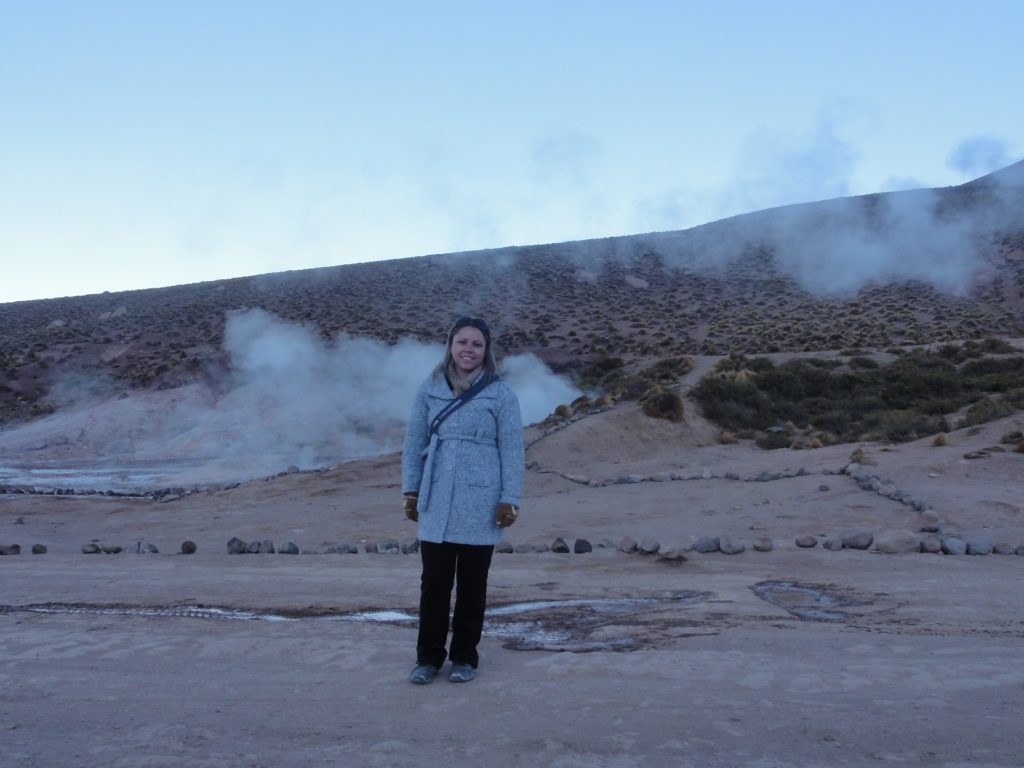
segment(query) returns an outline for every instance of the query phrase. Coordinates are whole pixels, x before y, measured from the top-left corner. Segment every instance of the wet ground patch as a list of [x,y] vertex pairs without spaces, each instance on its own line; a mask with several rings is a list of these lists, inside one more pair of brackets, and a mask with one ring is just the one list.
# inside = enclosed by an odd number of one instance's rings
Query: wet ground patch
[[[652,646],[662,624],[679,625],[678,609],[705,602],[711,593],[683,591],[649,597],[556,599],[513,603],[491,607],[485,614],[485,634],[502,640],[504,647],[514,650],[540,650],[566,652],[629,651]],[[159,606],[106,605],[78,603],[41,603],[18,606],[0,605],[0,615],[22,613],[55,615],[72,614],[150,618],[177,618],[284,622],[311,620],[379,623],[400,626],[415,626],[417,618],[414,613],[388,609],[341,612],[328,608],[261,610],[193,605]]]
[[859,599],[843,593],[838,588],[820,585],[799,583],[791,581],[763,581],[751,586],[752,591],[761,599],[785,610],[795,617],[808,620],[827,622],[843,622],[851,617],[849,612],[843,609],[860,607],[870,605],[870,601]]

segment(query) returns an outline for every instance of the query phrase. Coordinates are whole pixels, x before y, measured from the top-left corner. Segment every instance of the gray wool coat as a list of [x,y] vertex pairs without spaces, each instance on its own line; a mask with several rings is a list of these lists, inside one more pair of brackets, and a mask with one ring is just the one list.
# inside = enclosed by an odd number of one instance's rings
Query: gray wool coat
[[417,392],[405,438],[403,453],[403,493],[418,491],[418,535],[421,541],[492,545],[502,540],[502,530],[494,523],[499,502],[520,505],[525,471],[525,453],[520,409],[517,397],[507,384],[499,380],[492,383],[455,411],[442,423],[437,434],[428,440],[429,427],[435,416],[455,397],[443,375],[430,375]]

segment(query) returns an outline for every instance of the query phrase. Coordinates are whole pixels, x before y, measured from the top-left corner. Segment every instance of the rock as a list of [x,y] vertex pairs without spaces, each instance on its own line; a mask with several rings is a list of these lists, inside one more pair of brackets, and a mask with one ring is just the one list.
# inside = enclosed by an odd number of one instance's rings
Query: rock
[[713,475],[712,470],[708,468],[703,468],[701,472],[701,478],[706,480],[707,479],[712,479]]
[[1024,544],[1020,544],[1022,545],[1018,545],[1015,549],[1015,554],[1018,556],[1024,556]]
[[593,548],[590,542],[585,539],[576,539],[574,543],[573,550],[574,554],[592,553]]
[[278,554],[296,555],[300,552],[297,546],[294,542],[288,541],[282,545],[278,550]]
[[646,479],[643,475],[631,474],[621,478],[619,482],[626,484],[631,484],[640,483]]
[[647,537],[642,540],[638,545],[638,549],[641,554],[649,555],[658,553],[661,547],[660,542],[653,538]]
[[31,550],[33,554],[46,554],[48,550],[46,546],[42,544],[34,544]]
[[119,545],[101,545],[100,550],[105,554],[117,554],[122,552],[123,548]]
[[402,554],[415,554],[419,552],[419,542],[418,538],[413,538],[411,539],[406,539],[401,542],[401,550]]
[[827,492],[830,490],[830,486],[827,484],[819,484],[818,489],[819,492]]
[[234,537],[227,542],[227,552],[229,555],[236,554],[242,554],[246,552],[247,548],[247,543],[238,538]]
[[738,481],[741,479],[739,475],[733,472],[728,472],[723,476],[727,479],[733,481]]
[[276,552],[274,544],[272,540],[266,539],[261,542],[260,546],[259,553],[266,554],[272,554]]
[[591,479],[585,475],[571,474],[564,474],[563,477],[567,480],[580,484],[584,485],[588,485],[591,483]]
[[258,541],[254,541],[249,543],[246,547],[245,552],[249,554],[257,554],[261,552],[262,548],[262,543]]
[[700,537],[695,543],[693,547],[693,551],[700,553],[709,553],[719,551],[720,547],[720,541],[719,537]]
[[340,543],[329,547],[325,550],[325,554],[356,554],[360,551],[356,544],[349,542],[342,542]]
[[932,522],[921,526],[919,529],[920,532],[925,533],[937,533],[941,531],[941,525],[937,522]]
[[150,543],[145,543],[142,548],[141,553],[148,554],[158,554],[159,550],[156,546]]
[[979,459],[988,458],[989,454],[982,450],[982,451],[969,452],[964,454],[964,458],[969,459]]
[[744,541],[738,537],[730,535],[726,535],[719,538],[719,548],[722,553],[731,555],[741,553],[746,550],[746,545]]
[[614,550],[618,548],[614,541],[608,538],[603,538],[596,544],[597,548],[602,549],[609,549]]
[[686,558],[679,549],[674,548],[670,548],[659,553],[658,562],[673,566],[679,566],[686,561]]
[[752,546],[754,550],[761,552],[768,552],[773,550],[773,542],[771,538],[763,537],[759,537],[753,541]]
[[367,554],[379,554],[379,553],[376,541],[365,541],[363,544],[364,549]]
[[514,545],[513,551],[517,554],[537,553],[541,553],[550,551],[550,547],[547,543],[527,542],[522,542]]
[[100,548],[96,543],[90,543],[83,546],[81,550],[83,554],[96,554],[100,552]]
[[822,547],[830,551],[839,551],[843,549],[843,544],[841,539],[830,537],[823,542]]
[[570,548],[566,541],[561,537],[557,537],[551,545],[551,551],[557,553],[570,553]]
[[19,544],[13,544],[11,545],[0,545],[0,556],[15,555],[21,555],[21,548]]
[[942,553],[942,546],[941,539],[936,536],[927,536],[929,537],[922,538],[919,543],[920,547],[919,551],[923,553],[934,554]]
[[965,542],[955,537],[950,536],[943,538],[941,542],[942,552],[947,555],[965,555],[967,550]]
[[871,531],[864,529],[844,531],[840,536],[843,548],[847,548],[864,550],[869,548],[873,541],[873,535]]
[[993,549],[993,544],[992,539],[986,536],[979,535],[971,536],[966,539],[966,553],[969,555],[988,555],[992,553]]
[[1011,555],[1015,552],[1013,545],[1005,542],[998,542],[993,547],[993,554],[1002,555]]
[[660,473],[653,474],[650,479],[653,482],[668,482],[673,480],[673,473],[669,472],[658,472]]
[[402,551],[399,542],[393,539],[383,539],[377,543],[377,552],[380,554],[398,554]]
[[182,542],[180,550],[182,554],[188,555],[196,553],[197,548],[196,544],[192,540],[187,540]]
[[916,553],[920,551],[920,542],[916,534],[908,530],[885,530],[874,537],[874,548],[878,551],[885,554],[903,554]]
[[812,535],[804,535],[796,538],[795,542],[796,546],[803,548],[813,548],[819,543],[816,537]]
[[619,541],[618,548],[622,552],[630,554],[636,552],[638,548],[637,542],[632,537],[626,536]]
[[505,554],[509,554],[514,552],[514,548],[512,544],[505,539],[497,544],[495,548],[495,552]]

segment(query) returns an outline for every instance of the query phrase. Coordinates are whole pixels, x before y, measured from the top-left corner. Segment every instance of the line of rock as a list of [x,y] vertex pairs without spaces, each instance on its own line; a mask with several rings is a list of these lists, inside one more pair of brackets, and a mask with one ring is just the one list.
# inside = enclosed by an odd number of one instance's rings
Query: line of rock
[[[1015,546],[1006,542],[996,542],[984,534],[962,534],[937,523],[925,525],[918,534],[908,530],[884,530],[877,533],[867,529],[852,529],[821,537],[809,534],[798,536],[793,543],[801,550],[819,546],[830,551],[870,549],[884,554],[1013,555],[1024,556],[1024,543]],[[665,548],[655,537],[645,537],[638,541],[626,535],[618,543],[606,538],[594,543],[580,537],[571,542],[562,536],[551,542],[501,542],[495,548],[495,553],[512,554],[553,552],[560,554],[585,554],[598,549],[658,556],[660,560],[676,563],[684,561],[686,551],[703,554],[720,553],[734,556],[746,551],[771,552],[775,546],[773,539],[766,536],[749,540],[731,534],[693,537],[682,545]],[[229,555],[258,554],[314,555],[321,554],[416,554],[419,550],[419,540],[414,538],[400,540],[388,538],[357,543],[345,542],[329,545],[323,550],[302,550],[292,541],[276,544],[270,539],[247,541],[234,537],[227,542],[226,550]],[[82,554],[118,554],[123,553],[156,554],[160,551],[155,545],[139,541],[126,547],[94,541],[81,547]],[[0,555],[21,555],[20,544],[0,545]],[[181,554],[193,554],[198,550],[194,542],[186,541],[181,544]],[[45,554],[48,548],[38,543],[32,547],[33,554]]]

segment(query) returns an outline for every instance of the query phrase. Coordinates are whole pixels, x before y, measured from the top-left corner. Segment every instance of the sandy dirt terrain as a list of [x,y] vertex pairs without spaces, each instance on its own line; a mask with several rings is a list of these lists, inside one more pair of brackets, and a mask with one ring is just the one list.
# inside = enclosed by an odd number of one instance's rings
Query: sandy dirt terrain
[[[849,765],[1024,766],[1024,556],[962,556],[796,547],[796,536],[827,538],[851,529],[955,532],[1017,547],[1024,542],[1024,454],[999,448],[1001,434],[1024,427],[1024,415],[949,434],[949,444],[839,445],[812,451],[762,451],[749,444],[720,445],[698,416],[678,425],[645,418],[636,404],[623,404],[546,436],[532,427],[524,514],[507,538],[516,545],[585,538],[596,545],[590,553],[521,552],[495,555],[479,677],[468,685],[412,686],[405,680],[413,660],[419,559],[411,554],[322,554],[330,545],[412,538],[415,529],[400,516],[399,459],[393,454],[320,472],[291,474],[163,503],[144,499],[27,495],[0,495],[0,545],[20,543],[23,555],[0,557],[0,763],[5,766],[840,766]],[[315,555],[227,555],[230,537],[294,543]],[[685,551],[685,562],[596,546],[626,536]],[[687,550],[701,536],[744,538],[748,550],[734,555]],[[83,555],[83,544],[153,543],[160,554]],[[862,486],[857,471],[924,503],[925,510]],[[770,537],[773,551],[753,551],[751,541]],[[186,538],[198,544],[193,556],[178,553]],[[849,468],[851,451],[865,452],[859,467]],[[29,554],[34,543],[46,544],[47,554]]]

